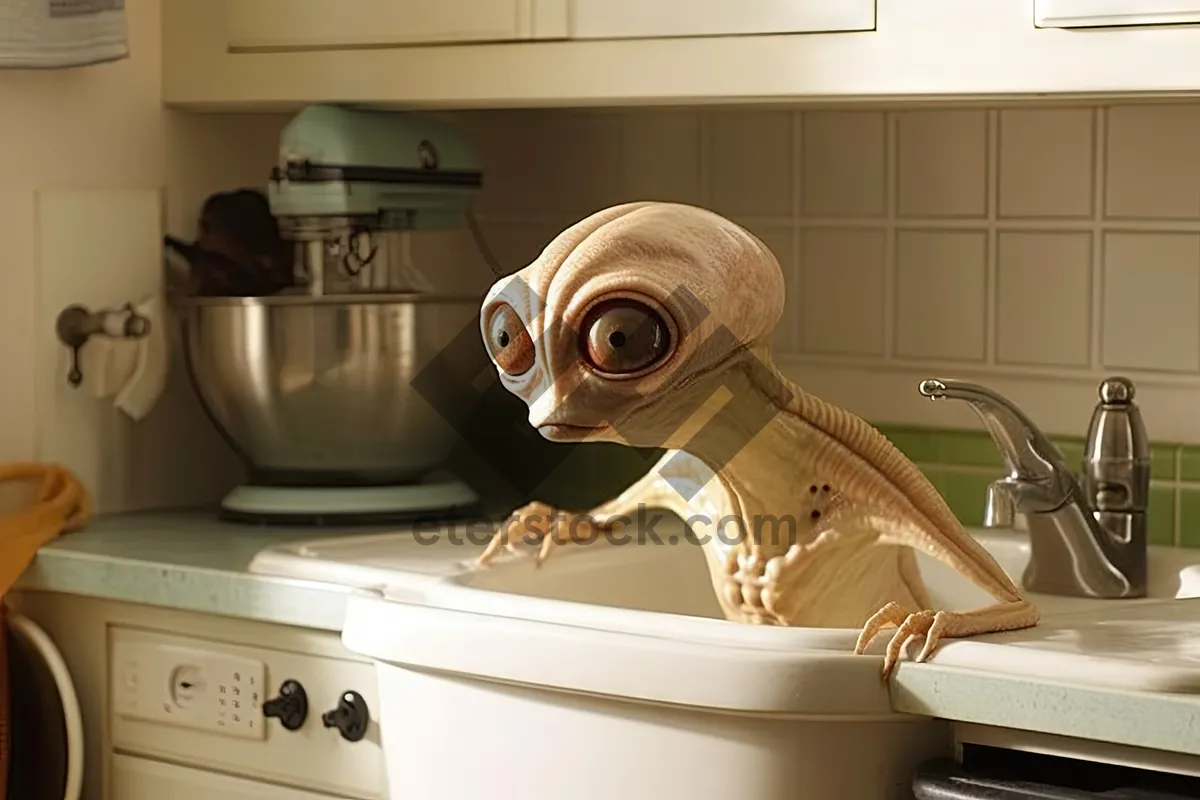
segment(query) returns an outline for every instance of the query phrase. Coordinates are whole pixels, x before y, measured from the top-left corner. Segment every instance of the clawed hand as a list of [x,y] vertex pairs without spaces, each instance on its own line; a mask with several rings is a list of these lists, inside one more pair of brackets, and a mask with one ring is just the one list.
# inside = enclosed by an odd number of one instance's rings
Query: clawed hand
[[890,625],[895,625],[897,629],[889,642],[885,655],[882,676],[885,680],[889,677],[905,648],[912,641],[924,635],[926,643],[914,661],[923,662],[930,657],[942,638],[943,632],[950,620],[957,615],[950,612],[935,612],[931,610],[912,612],[893,601],[875,614],[864,624],[855,649],[855,654],[861,654],[879,632]]
[[540,567],[558,544],[577,544],[594,542],[598,537],[600,528],[594,521],[583,515],[555,509],[545,503],[536,501],[518,509],[501,523],[498,530],[475,563],[480,566],[487,566],[498,554],[502,548],[512,554],[519,554],[518,543],[523,540],[530,544],[536,543],[538,548],[534,566]]

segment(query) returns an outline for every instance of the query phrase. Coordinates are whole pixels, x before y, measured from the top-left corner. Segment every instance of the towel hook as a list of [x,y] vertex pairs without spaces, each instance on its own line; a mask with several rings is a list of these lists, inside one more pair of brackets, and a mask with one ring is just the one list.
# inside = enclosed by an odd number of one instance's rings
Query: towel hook
[[56,334],[60,342],[71,350],[71,367],[68,373],[68,382],[74,387],[78,387],[84,379],[79,364],[79,351],[93,335],[119,339],[141,339],[150,332],[150,320],[136,311],[132,303],[128,303],[118,309],[103,309],[93,312],[85,306],[77,304],[66,307],[59,314],[56,321]]

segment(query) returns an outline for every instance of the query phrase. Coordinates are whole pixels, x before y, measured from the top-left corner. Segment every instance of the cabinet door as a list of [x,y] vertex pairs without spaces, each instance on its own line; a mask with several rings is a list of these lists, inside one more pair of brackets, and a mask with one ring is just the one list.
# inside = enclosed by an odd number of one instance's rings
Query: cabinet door
[[232,50],[271,49],[325,49],[367,46],[392,46],[464,42],[509,41],[562,37],[566,0],[224,0],[227,46]]
[[293,790],[275,785],[232,778],[216,773],[186,768],[146,759],[114,754],[109,795],[112,800],[231,800],[336,800],[331,796]]
[[1035,25],[1050,28],[1131,26],[1200,23],[1200,0],[1035,0]]
[[685,37],[872,30],[875,26],[876,0],[570,0],[570,30],[572,39],[603,39]]

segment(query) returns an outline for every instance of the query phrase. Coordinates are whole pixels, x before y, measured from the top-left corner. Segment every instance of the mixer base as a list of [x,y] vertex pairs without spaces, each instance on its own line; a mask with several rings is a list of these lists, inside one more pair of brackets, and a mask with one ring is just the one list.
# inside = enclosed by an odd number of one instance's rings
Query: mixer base
[[248,485],[236,487],[221,502],[221,519],[236,522],[297,525],[354,524],[392,524],[423,519],[440,520],[477,516],[479,512],[479,498],[466,484],[456,481],[391,486],[359,487],[272,487]]

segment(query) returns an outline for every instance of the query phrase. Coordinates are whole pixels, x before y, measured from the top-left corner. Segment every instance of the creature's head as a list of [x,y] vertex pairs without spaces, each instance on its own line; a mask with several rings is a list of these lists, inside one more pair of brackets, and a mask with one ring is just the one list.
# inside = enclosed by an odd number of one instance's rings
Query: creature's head
[[749,232],[708,210],[677,204],[641,202],[612,207],[586,218],[558,235],[532,264],[494,284],[485,298],[481,316],[482,335],[504,386],[528,404],[530,422],[546,438],[557,441],[615,441],[643,447],[680,447],[681,428],[716,391],[724,373],[748,358],[762,357],[782,310],[784,285],[779,263],[767,247]]

